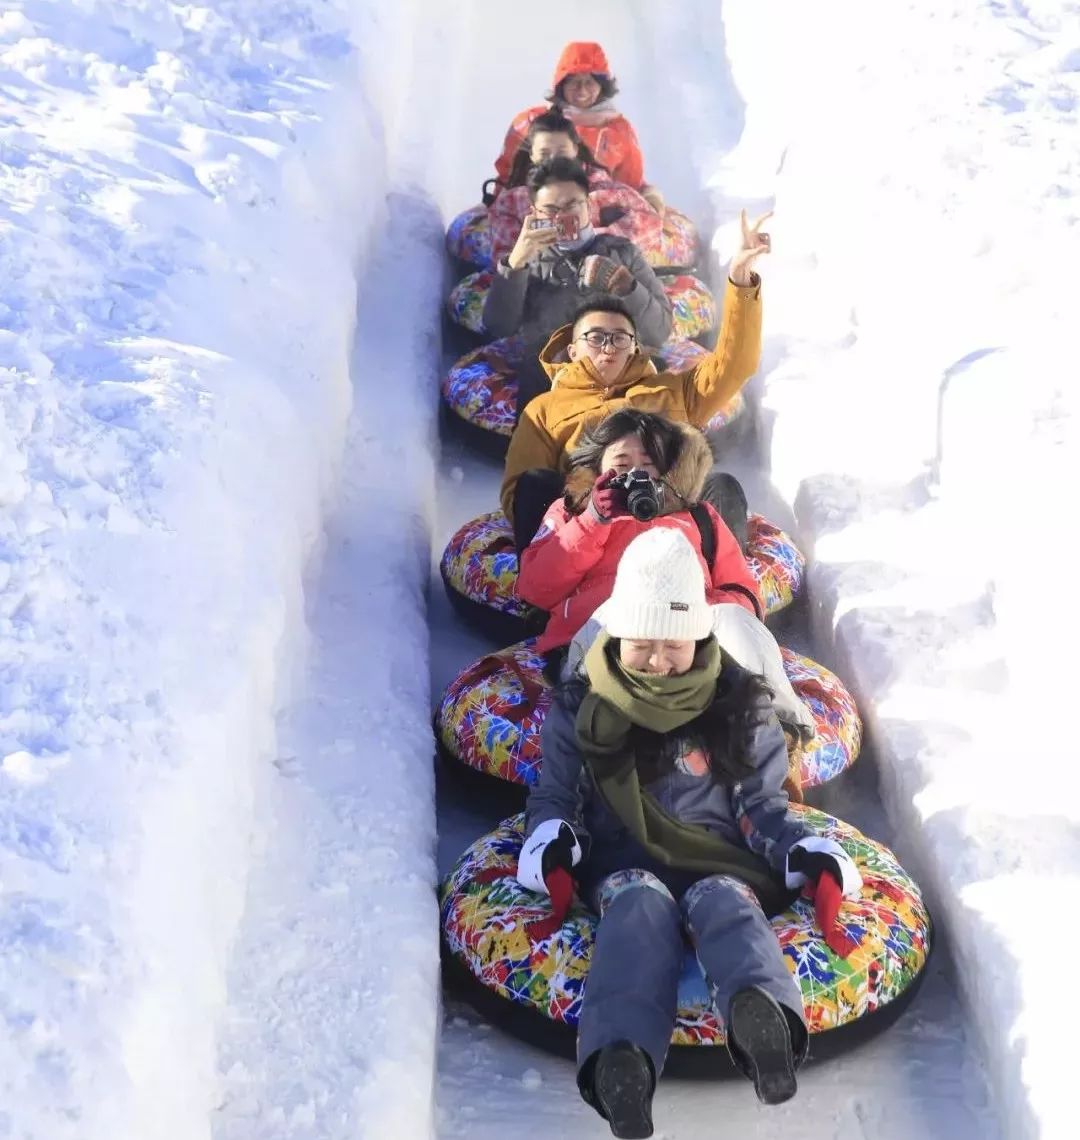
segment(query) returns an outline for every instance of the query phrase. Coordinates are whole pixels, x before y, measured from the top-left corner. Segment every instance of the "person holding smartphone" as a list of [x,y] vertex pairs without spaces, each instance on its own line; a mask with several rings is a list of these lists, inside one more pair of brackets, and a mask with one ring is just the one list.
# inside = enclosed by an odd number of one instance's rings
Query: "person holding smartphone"
[[531,205],[512,250],[496,264],[492,284],[484,306],[483,323],[492,336],[503,337],[521,333],[525,343],[524,361],[519,372],[518,417],[532,398],[549,388],[549,381],[537,358],[550,333],[565,323],[588,295],[606,294],[618,297],[631,315],[643,344],[659,346],[669,338],[672,327],[671,304],[654,272],[632,241],[614,234],[595,234],[589,218],[589,176],[583,165],[574,159],[557,157],[533,167],[527,180]]

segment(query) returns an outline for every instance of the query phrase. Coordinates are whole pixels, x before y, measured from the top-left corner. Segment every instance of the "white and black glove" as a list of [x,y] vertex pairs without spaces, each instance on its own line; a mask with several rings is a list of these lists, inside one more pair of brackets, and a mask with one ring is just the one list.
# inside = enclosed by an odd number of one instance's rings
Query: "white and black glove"
[[808,881],[816,883],[823,872],[829,872],[839,885],[843,896],[848,897],[855,895],[861,890],[863,883],[861,875],[851,858],[835,840],[820,836],[811,836],[796,842],[788,852],[785,873],[785,884],[790,889],[800,888]]
[[544,879],[558,866],[569,872],[582,858],[582,849],[573,830],[569,824],[559,819],[550,819],[539,824],[525,841],[520,852],[516,877],[519,883],[527,889],[545,894],[550,893]]

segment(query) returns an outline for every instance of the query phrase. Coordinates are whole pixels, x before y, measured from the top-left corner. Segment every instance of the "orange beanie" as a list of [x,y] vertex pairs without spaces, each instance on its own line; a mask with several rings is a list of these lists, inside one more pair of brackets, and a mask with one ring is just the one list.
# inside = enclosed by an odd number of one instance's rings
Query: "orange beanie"
[[606,56],[599,43],[578,41],[569,43],[564,48],[557,63],[552,87],[556,89],[562,81],[572,74],[587,73],[611,76],[610,67]]

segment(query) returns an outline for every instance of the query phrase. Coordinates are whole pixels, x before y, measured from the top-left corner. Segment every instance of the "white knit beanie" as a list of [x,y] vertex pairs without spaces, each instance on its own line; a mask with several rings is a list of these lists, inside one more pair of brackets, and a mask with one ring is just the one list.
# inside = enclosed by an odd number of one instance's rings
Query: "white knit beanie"
[[688,539],[679,531],[669,526],[656,526],[644,532],[629,543],[619,562],[612,594],[602,607],[604,624],[611,637],[641,640],[700,640],[712,632],[712,614],[705,597],[705,580],[698,556]]

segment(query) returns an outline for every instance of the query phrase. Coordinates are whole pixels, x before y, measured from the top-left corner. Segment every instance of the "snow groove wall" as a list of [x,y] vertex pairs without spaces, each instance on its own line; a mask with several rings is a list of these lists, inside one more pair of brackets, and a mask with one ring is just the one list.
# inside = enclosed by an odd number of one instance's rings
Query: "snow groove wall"
[[214,1028],[247,878],[254,786],[274,744],[274,716],[303,660],[302,574],[319,548],[322,512],[335,493],[348,413],[357,269],[383,222],[391,156],[380,124],[398,117],[400,94],[386,78],[403,60],[412,8],[399,8],[395,24],[345,0],[219,0],[211,8],[149,0],[28,0],[0,16],[0,1134],[43,1140],[194,1139],[208,1134],[215,1059]]
[[1069,954],[1068,921],[1079,854],[1071,730],[1051,696],[1072,673],[1077,633],[1058,489],[1076,484],[1080,412],[1070,369],[1073,281],[1080,248],[1067,158],[1080,104],[1080,5],[910,2],[885,9],[848,3],[830,8],[725,0],[723,16],[735,80],[747,105],[746,132],[714,184],[714,196],[776,197],[776,252],[767,267],[761,419],[777,488],[795,508],[805,549],[814,556],[808,584],[819,633],[859,698],[881,760],[881,787],[905,860],[927,888],[968,1008],[979,1031],[1008,1136],[1063,1139],[1076,1131],[1069,1058],[1060,1048],[1061,1027],[1076,1022],[1080,1004],[1049,963]]

